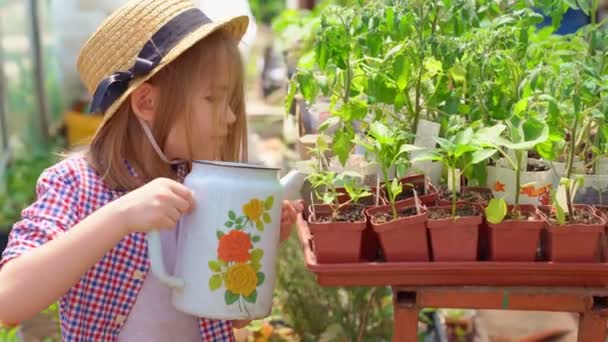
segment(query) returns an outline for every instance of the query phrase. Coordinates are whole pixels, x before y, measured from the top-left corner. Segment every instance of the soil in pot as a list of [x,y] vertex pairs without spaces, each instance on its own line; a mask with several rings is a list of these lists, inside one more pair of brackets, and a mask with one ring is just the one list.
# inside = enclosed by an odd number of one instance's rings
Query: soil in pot
[[[383,224],[389,222],[393,219],[392,214],[389,209],[388,211],[376,213],[372,215],[372,223],[377,224]],[[415,207],[408,207],[410,208],[398,209],[397,212],[397,216],[400,218],[413,216],[418,214],[418,213]]]
[[429,250],[426,225],[427,214],[423,207],[419,214],[415,206],[398,207],[397,212],[398,218],[393,220],[392,210],[390,205],[368,209],[367,213],[370,217],[371,225],[373,229],[379,238],[385,260],[391,262],[404,262],[429,261]]
[[340,210],[336,215],[333,215],[330,208],[326,206],[315,206],[316,219],[309,217],[309,226],[313,239],[313,245],[318,263],[340,263],[359,262],[361,258],[361,249],[363,233],[367,226],[367,221],[363,211],[364,207],[361,205],[347,205]]
[[[457,203],[467,203],[484,204],[494,197],[490,189],[484,188],[469,187],[465,187],[461,192],[457,193]],[[443,188],[441,194],[441,205],[447,205],[451,204],[452,200],[452,193],[447,188]]]
[[[452,218],[452,207],[442,206],[444,207],[435,207],[429,209],[429,219],[439,220],[440,219],[447,219]],[[460,217],[467,216],[475,216],[479,213],[473,206],[469,205],[462,205],[457,207],[456,212],[456,216]]]
[[488,224],[489,260],[498,261],[531,262],[535,261],[540,243],[541,233],[545,223],[540,215],[536,212],[536,208],[531,205],[520,205],[518,215],[513,215],[512,206],[508,208],[507,215],[501,224]]
[[594,206],[601,215],[603,215],[604,219],[608,219],[608,206]]
[[548,223],[546,250],[548,260],[555,262],[596,262],[600,261],[601,249],[601,237],[603,236],[605,228],[605,221],[595,214],[592,208],[586,205],[574,205],[574,219],[566,224],[559,226],[551,206],[540,206],[538,211],[544,215],[544,220]]
[[457,206],[456,215],[454,219],[451,214],[451,206],[434,207],[429,209],[427,225],[430,232],[433,260],[438,261],[473,261],[477,260],[478,254],[478,248],[479,228],[482,221],[482,217],[476,207],[467,204]]
[[528,159],[527,166],[527,172],[538,172],[549,171],[550,169],[549,165],[548,165],[542,161],[537,159]]
[[326,214],[318,215],[317,219],[312,222],[316,223],[324,223],[345,222],[349,222],[351,223],[364,221],[365,217],[364,212],[364,207],[361,205],[350,205],[352,206],[347,206],[342,209],[338,211],[334,217],[330,214]]
[[[567,212],[565,214],[567,225],[575,224],[592,225],[602,224],[603,220],[592,211],[588,210],[583,210],[579,208],[575,208],[574,213],[574,219],[570,222],[569,215]],[[559,225],[556,217],[556,213],[552,211],[550,206],[542,206],[538,208],[546,217],[551,225]]]

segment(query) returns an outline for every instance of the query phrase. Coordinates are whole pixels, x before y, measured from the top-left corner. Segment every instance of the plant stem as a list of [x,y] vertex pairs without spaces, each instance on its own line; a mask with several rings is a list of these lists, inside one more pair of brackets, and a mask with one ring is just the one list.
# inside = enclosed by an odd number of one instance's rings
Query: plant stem
[[370,292],[370,297],[367,304],[360,322],[360,326],[358,335],[357,342],[362,342],[363,340],[364,333],[367,329],[367,323],[370,311],[371,311],[375,297],[376,297],[376,292],[377,288],[373,287]]
[[515,169],[516,175],[515,200],[514,205],[512,211],[513,217],[515,218],[519,217],[519,207],[521,180],[521,166],[522,152],[520,151],[516,151],[515,153],[517,158],[516,165],[516,171]]
[[[571,195],[570,190],[571,183],[571,179],[573,168],[576,144],[576,138],[577,128],[580,114],[578,109],[575,105],[575,120],[572,129],[570,139],[570,149],[567,162],[566,178],[568,179],[565,186],[566,195],[567,203],[568,208],[569,220],[573,220],[573,212]],[[578,97],[578,91],[573,95]]]

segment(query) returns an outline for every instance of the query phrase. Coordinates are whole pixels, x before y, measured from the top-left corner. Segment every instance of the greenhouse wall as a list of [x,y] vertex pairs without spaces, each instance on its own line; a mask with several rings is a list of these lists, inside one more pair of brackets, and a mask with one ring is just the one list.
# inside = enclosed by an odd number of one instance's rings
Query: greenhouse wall
[[52,28],[50,17],[50,1],[1,0],[0,5],[0,150],[0,175],[10,158],[31,153],[46,146],[48,137],[55,135],[60,127],[66,102],[62,96],[60,75],[55,34]]

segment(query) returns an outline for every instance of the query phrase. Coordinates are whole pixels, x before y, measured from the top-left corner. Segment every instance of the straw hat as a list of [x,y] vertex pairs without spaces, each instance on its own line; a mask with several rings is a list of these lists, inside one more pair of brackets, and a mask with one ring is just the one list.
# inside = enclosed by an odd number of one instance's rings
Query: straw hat
[[220,29],[224,30],[234,37],[236,41],[240,41],[246,31],[249,21],[248,16],[240,16],[217,22],[213,22],[189,0],[131,0],[117,10],[105,20],[85,44],[80,52],[77,63],[78,74],[93,98],[91,111],[105,114],[102,125],[109,120],[119,107],[137,87],[150,78],[192,46],[210,34]]

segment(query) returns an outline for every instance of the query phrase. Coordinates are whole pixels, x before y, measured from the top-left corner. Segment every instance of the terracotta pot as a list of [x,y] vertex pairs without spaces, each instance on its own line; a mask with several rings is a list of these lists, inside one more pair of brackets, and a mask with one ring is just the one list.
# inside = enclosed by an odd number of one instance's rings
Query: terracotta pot
[[601,245],[603,253],[603,262],[608,262],[608,236],[607,232],[608,228],[608,214],[605,213],[608,211],[608,206],[606,205],[595,205],[593,207],[597,215],[603,218],[606,222],[607,223],[606,228],[604,232],[602,240]]
[[[541,232],[545,224],[544,219],[537,213],[535,205],[519,205],[521,213],[533,214],[535,220],[517,220],[509,219],[497,224],[488,223],[489,241],[489,259],[495,261],[516,261],[521,262],[525,261],[530,262],[536,259],[537,250],[540,242]],[[509,206],[508,210],[511,211],[513,206]]]
[[[422,204],[428,207],[435,205],[438,199],[439,191],[431,182],[427,177],[428,190],[428,194],[418,194],[418,197]],[[422,174],[418,175],[410,176],[400,179],[400,182],[403,186],[403,190],[405,191],[412,188],[412,185],[424,184],[425,178],[426,176]],[[384,191],[385,199],[386,203],[390,203],[387,197],[386,199],[387,194],[385,188],[385,184],[381,184],[381,190]],[[399,202],[410,199],[409,196],[408,198],[402,199],[397,202]],[[413,195],[411,198],[413,199]]]
[[[368,221],[379,238],[383,253],[387,261],[391,262],[422,261],[429,261],[429,250],[426,226],[427,215],[426,208],[422,208],[422,213],[420,214],[408,217],[401,217],[395,220],[389,222],[378,224],[374,223],[372,218],[374,214],[391,211],[391,205],[372,208],[366,210]],[[414,207],[411,202],[404,201],[396,204],[397,210]]]
[[[487,193],[492,194],[492,193],[491,189],[483,187],[463,187],[462,190],[463,193],[471,192],[473,191],[483,193]],[[438,201],[438,205],[441,206],[447,206],[452,204],[451,195],[450,193],[450,198],[440,198]],[[488,204],[486,203],[476,203],[458,200],[457,203],[460,204],[472,203],[473,204]]]
[[[431,242],[433,259],[435,261],[473,261],[477,260],[478,254],[478,246],[479,228],[482,222],[482,215],[477,216],[467,216],[455,218],[435,219],[427,219],[427,226],[429,230]],[[451,208],[451,206],[441,206],[437,208]]]
[[[367,225],[363,233],[361,249],[361,256],[364,260],[371,261],[375,261],[378,257],[380,245],[377,234],[375,233],[368,220]],[[371,187],[370,191],[374,195],[361,199],[361,204],[367,207],[375,207],[375,201],[376,187]],[[342,194],[338,198],[338,202],[342,204],[350,200],[350,197],[345,188],[336,188],[337,191]],[[378,200],[379,206],[385,205],[384,194],[382,189],[380,189]],[[371,200],[373,204],[365,203]]]
[[[312,222],[313,215],[310,215],[308,222],[311,234],[313,235],[313,243],[316,256],[319,263],[344,263],[359,262],[361,258],[361,249],[363,232],[367,226],[367,220],[365,214],[362,222],[338,222],[322,223]],[[331,209],[325,205],[315,205],[315,212],[317,217],[321,217],[331,215]],[[348,205],[343,208],[351,207]]]
[[[539,206],[538,211],[545,221],[547,226],[547,257],[549,261],[558,262],[598,262],[600,258],[601,239],[603,235],[605,227],[605,222],[600,216],[594,215],[603,222],[600,224],[566,224],[561,226],[551,223],[548,214],[552,211],[552,206]],[[574,205],[575,210],[584,210],[589,211],[595,214],[593,208],[587,205]]]

